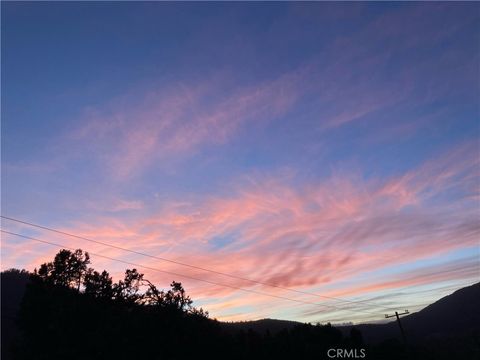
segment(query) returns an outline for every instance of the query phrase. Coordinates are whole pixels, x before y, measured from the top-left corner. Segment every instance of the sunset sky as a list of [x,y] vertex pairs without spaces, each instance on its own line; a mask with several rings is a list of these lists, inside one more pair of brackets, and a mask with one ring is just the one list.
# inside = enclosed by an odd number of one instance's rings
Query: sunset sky
[[[181,281],[196,303],[221,320],[245,320],[265,317],[313,322],[374,321],[395,310],[416,311],[439,298],[480,279],[479,116],[480,4],[476,3],[79,3],[2,3],[2,214],[136,251],[312,294],[301,294],[141,256],[2,219],[2,229],[166,271],[204,279],[216,285],[140,268],[147,278],[165,288],[172,280]],[[59,248],[2,233],[1,268],[31,269],[52,258]],[[92,267],[108,269],[117,281],[127,265],[92,255]],[[327,299],[316,295],[366,302],[362,304]],[[257,292],[313,303],[307,304],[262,295]],[[248,292],[225,287],[221,283],[254,291]]]

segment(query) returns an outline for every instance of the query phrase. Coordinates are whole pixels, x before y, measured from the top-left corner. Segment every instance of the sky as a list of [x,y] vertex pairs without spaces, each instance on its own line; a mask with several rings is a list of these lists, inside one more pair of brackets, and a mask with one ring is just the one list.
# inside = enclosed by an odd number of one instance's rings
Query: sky
[[[146,277],[165,289],[172,280],[181,281],[197,306],[202,306],[212,317],[226,321],[275,318],[317,323],[379,321],[394,310],[416,311],[459,288],[480,281],[479,112],[480,5],[476,3],[267,3],[2,2],[1,107],[1,145],[2,215],[15,218],[150,255],[216,271],[210,272],[121,250],[2,219],[2,229],[136,264]],[[60,248],[2,232],[1,270],[13,267],[31,270],[52,258]],[[92,266],[99,270],[107,269],[117,281],[129,265],[92,254]]]

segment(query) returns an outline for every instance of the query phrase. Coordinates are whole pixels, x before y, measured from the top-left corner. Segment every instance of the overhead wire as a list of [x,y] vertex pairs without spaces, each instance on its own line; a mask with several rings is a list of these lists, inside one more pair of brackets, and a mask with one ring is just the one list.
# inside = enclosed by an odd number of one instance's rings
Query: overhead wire
[[[149,266],[112,257],[92,252],[89,251],[89,254],[106,259],[137,267],[159,272],[192,280],[207,283],[213,285],[230,288],[236,290],[279,299],[310,305],[320,306],[343,311],[361,312],[378,316],[381,315],[377,312],[372,312],[358,309],[344,308],[338,307],[334,305],[318,303],[272,294],[228,284],[221,283],[184,274],[156,268]],[[71,250],[75,250],[75,248],[70,246],[48,241],[34,237],[16,233],[1,229],[0,232],[11,235],[35,241],[57,247]]]
[[100,241],[73,234],[68,232],[14,218],[0,215],[1,218],[11,221],[45,230],[67,236],[75,238],[105,246],[130,253],[163,261],[190,268],[212,273],[219,275],[253,283],[260,285],[276,288],[287,291],[300,294],[318,297],[341,302],[355,304],[360,304],[364,306],[369,306],[377,308],[381,308],[391,310],[396,310],[395,308],[372,303],[367,300],[350,300],[337,297],[328,296],[306,291],[283,286],[271,283],[248,278],[211,269],[199,266],[189,264],[175,260],[170,259],[153,255],[143,252],[134,250]]

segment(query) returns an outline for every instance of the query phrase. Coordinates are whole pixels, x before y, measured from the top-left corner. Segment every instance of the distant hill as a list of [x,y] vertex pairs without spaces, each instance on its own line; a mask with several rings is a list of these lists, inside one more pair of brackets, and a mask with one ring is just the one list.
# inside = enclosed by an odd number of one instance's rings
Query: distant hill
[[271,319],[267,318],[253,321],[227,322],[221,322],[222,326],[227,330],[235,331],[242,330],[246,331],[251,330],[260,333],[264,333],[268,330],[270,333],[275,334],[285,329],[288,330],[294,327],[294,326],[302,324],[302,323],[294,321]]
[[480,312],[478,308],[480,301],[480,282],[476,284],[460,289],[452,294],[447,296],[428,306],[419,312],[411,314],[404,319],[405,326],[414,336],[429,337],[448,335],[471,331],[478,331],[480,328]]
[[[460,289],[449,295],[444,297],[421,310],[401,318],[402,325],[409,341],[417,342],[430,339],[451,337],[474,333],[480,334],[480,312],[477,307],[480,302],[480,282],[476,284]],[[385,324],[363,324],[352,326],[339,327],[345,334],[354,326],[361,331],[367,343],[376,343],[389,338],[400,338],[400,332],[396,320]]]

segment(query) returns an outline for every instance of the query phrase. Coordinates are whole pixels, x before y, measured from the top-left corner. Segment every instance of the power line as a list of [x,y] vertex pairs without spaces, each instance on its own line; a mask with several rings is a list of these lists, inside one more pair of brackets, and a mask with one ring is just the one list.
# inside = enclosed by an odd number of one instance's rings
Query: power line
[[[99,257],[129,265],[167,274],[181,277],[210,284],[256,294],[289,301],[310,305],[322,306],[335,309],[336,310],[345,310],[355,312],[362,312],[370,314],[378,315],[378,313],[362,310],[358,310],[346,308],[340,308],[336,306],[311,302],[287,297],[283,296],[275,295],[254,290],[216,282],[187,275],[156,268],[111,257],[103,255],[97,253],[89,252],[89,254]],[[65,249],[75,250],[75,248],[29,236],[24,235],[0,229],[0,232],[7,234],[16,236],[31,240]]]
[[379,307],[390,310],[395,310],[395,308],[385,306],[371,303],[367,300],[350,300],[318,294],[306,291],[299,290],[270,283],[239,276],[218,271],[169,259],[126,248],[96,240],[91,239],[77,235],[52,228],[17,219],[1,215],[0,216],[1,218],[34,227],[53,232],[63,235],[76,238],[109,247],[119,250],[128,252],[146,257],[152,258],[170,263],[220,275],[261,285],[272,287],[291,292],[323,298],[347,303],[358,304],[375,307]]

